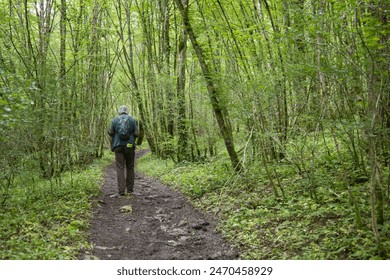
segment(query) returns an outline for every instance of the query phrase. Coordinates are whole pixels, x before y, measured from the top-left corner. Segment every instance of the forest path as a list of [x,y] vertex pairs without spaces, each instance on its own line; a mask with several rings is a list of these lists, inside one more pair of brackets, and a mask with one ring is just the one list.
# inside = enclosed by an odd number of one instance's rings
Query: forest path
[[[102,193],[94,210],[94,215],[91,222],[90,235],[90,242],[94,244],[94,251],[85,254],[82,258],[97,258],[105,260],[123,260],[127,259],[140,260],[154,260],[158,259],[165,260],[214,259],[237,259],[239,256],[238,252],[226,243],[215,229],[216,223],[214,219],[202,213],[193,207],[182,194],[172,190],[167,186],[156,180],[147,178],[140,174],[136,173],[134,195],[130,197],[121,197],[111,198],[113,194],[117,193],[117,187],[115,162],[106,169],[104,185],[102,187]],[[136,154],[136,159],[148,152],[140,150]],[[127,208],[123,206],[131,206]]]

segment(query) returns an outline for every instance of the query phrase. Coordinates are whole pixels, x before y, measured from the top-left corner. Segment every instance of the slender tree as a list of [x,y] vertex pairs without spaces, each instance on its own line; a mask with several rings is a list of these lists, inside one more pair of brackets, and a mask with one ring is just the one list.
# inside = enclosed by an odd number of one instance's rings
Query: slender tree
[[220,131],[222,136],[233,166],[236,171],[241,170],[241,165],[237,154],[234,147],[233,134],[232,135],[231,125],[229,120],[226,116],[226,111],[219,99],[219,93],[216,84],[215,75],[211,72],[206,60],[205,54],[198,42],[190,21],[188,14],[184,5],[180,0],[175,0],[178,8],[180,12],[186,32],[190,39],[193,47],[195,51],[201,67],[203,75],[205,79],[207,84],[207,88],[212,107],[219,126]]

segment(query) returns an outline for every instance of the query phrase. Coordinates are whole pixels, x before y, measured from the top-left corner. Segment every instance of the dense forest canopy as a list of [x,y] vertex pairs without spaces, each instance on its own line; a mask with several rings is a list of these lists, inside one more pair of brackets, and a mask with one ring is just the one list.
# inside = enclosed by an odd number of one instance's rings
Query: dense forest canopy
[[[275,163],[291,166],[302,185],[301,192],[321,202],[321,192],[348,193],[357,229],[366,227],[365,216],[369,215],[369,226],[378,242],[383,240],[384,227],[390,235],[388,210],[390,193],[389,32],[388,14],[390,5],[386,0],[97,0],[0,0],[0,128],[1,132],[0,203],[5,203],[18,175],[24,172],[38,173],[45,178],[60,177],[62,172],[86,165],[99,158],[107,147],[107,125],[121,103],[129,105],[132,113],[139,121],[149,147],[152,152],[163,158],[171,158],[175,163],[201,161],[223,154],[229,159],[229,168],[239,176],[255,166],[263,166],[274,196],[284,200],[291,195],[280,179],[282,175],[274,167]],[[362,211],[366,202],[370,213]]]

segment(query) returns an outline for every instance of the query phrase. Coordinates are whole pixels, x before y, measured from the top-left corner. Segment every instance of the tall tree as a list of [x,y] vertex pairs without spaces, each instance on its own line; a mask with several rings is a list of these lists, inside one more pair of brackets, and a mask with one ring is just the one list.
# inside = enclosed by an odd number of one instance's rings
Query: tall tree
[[225,145],[231,161],[233,168],[237,171],[241,170],[242,167],[235,149],[232,131],[230,121],[226,113],[226,109],[220,100],[219,93],[216,80],[217,73],[213,73],[210,68],[208,64],[206,56],[204,51],[201,47],[198,42],[190,21],[188,14],[186,11],[185,3],[182,3],[181,0],[175,0],[178,8],[180,12],[186,32],[190,38],[191,42],[200,64],[202,71],[203,76],[206,80],[207,88],[213,111],[217,120],[221,134],[224,140]]
[[[178,108],[178,135],[179,133],[178,142],[178,161],[180,162],[184,160],[187,160],[189,156],[188,151],[188,124],[186,112],[185,86],[186,80],[186,60],[187,44],[188,36],[183,26],[180,35],[178,50],[178,54],[179,58],[178,60],[177,75],[177,86]],[[183,0],[184,13],[188,16],[188,0]]]

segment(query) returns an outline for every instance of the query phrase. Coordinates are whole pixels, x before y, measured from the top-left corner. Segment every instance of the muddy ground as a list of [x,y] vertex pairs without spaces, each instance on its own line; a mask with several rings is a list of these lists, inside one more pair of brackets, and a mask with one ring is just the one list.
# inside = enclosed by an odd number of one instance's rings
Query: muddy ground
[[[240,254],[227,243],[216,230],[216,221],[210,216],[206,215],[193,207],[183,195],[156,180],[148,178],[136,172],[134,195],[130,197],[110,197],[117,192],[117,187],[115,163],[107,167],[102,192],[96,203],[90,229],[90,241],[94,246],[94,251],[84,253],[83,258],[109,260],[157,260],[224,259],[238,259]],[[136,156],[138,158],[146,153],[146,151],[137,151]]]

